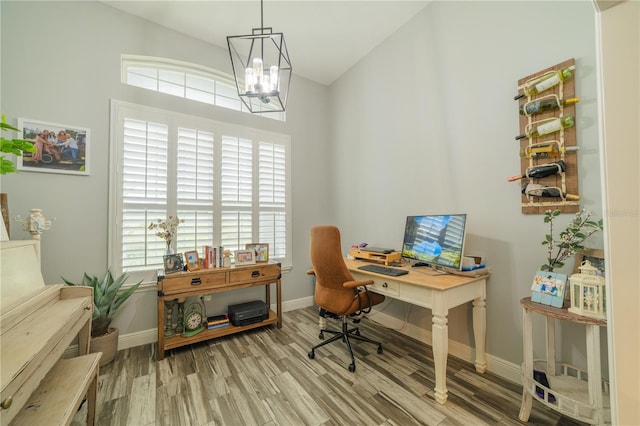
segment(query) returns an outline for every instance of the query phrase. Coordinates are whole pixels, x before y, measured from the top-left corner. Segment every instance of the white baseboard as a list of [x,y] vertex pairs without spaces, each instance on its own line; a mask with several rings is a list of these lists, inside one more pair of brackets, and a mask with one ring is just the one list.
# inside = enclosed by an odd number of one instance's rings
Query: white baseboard
[[[370,319],[426,344],[431,345],[432,340],[431,331],[414,325],[380,311],[375,311],[369,314]],[[487,353],[487,370],[501,377],[514,383],[521,384],[521,370],[520,366]],[[119,335],[118,346],[119,350],[157,342],[157,328]],[[473,364],[475,360],[475,349],[453,340],[449,340],[449,354]],[[284,312],[300,309],[313,305],[313,296],[283,302],[282,307]],[[64,357],[77,356],[78,345],[71,345],[64,353]],[[271,309],[275,310],[276,306],[271,304]]]

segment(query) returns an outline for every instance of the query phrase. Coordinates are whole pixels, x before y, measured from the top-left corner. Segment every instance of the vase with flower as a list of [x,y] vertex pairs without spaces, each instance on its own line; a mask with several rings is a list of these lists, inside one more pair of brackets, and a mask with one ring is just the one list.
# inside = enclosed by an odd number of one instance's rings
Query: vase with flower
[[156,221],[151,223],[147,228],[151,230],[156,230],[155,235],[160,238],[164,239],[166,243],[166,254],[174,254],[172,243],[175,238],[179,224],[184,222],[184,219],[180,219],[176,216],[171,215],[165,220],[161,219],[157,219]]

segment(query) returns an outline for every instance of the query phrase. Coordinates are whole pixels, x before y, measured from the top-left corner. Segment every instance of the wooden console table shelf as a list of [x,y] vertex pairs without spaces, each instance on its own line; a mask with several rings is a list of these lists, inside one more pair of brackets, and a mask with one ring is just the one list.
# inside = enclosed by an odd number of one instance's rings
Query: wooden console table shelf
[[[529,296],[520,300],[523,310],[523,338],[524,360],[522,371],[523,394],[519,419],[527,422],[531,411],[533,398],[555,411],[586,423],[600,425],[611,423],[611,416],[608,383],[601,378],[600,337],[600,326],[606,326],[605,320],[578,315],[567,310],[533,302]],[[555,362],[555,319],[586,325],[587,361],[587,372],[567,364]],[[533,359],[533,341],[532,312],[544,316],[546,320],[546,360]],[[545,372],[550,386],[544,386],[533,379],[534,369]]]
[[[259,263],[252,265],[235,266],[227,268],[219,268],[205,269],[188,272],[181,272],[158,277],[157,286],[158,295],[157,299],[158,315],[158,342],[157,361],[165,358],[165,351],[179,347],[256,328],[274,324],[279,328],[282,326],[281,267],[280,263]],[[265,303],[270,307],[270,292],[271,284],[276,284],[276,312],[270,309],[268,318],[262,322],[241,326],[235,326],[231,324],[225,327],[207,330],[190,337],[183,337],[179,335],[168,338],[164,338],[165,317],[165,302],[177,299],[259,286],[265,286]]]

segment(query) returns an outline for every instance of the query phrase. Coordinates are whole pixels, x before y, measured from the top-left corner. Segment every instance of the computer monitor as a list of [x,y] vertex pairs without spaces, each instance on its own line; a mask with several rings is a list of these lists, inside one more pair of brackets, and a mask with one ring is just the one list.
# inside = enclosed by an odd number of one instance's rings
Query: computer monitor
[[430,266],[437,270],[438,266],[457,270],[461,270],[465,236],[466,214],[451,214],[447,215],[433,215],[407,216],[402,251],[402,257],[418,261],[414,266]]

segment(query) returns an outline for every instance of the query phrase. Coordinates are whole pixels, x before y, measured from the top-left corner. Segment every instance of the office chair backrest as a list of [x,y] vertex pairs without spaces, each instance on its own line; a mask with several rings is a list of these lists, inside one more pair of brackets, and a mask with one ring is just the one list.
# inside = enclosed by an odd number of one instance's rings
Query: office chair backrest
[[334,226],[313,226],[310,233],[310,255],[316,279],[315,296],[316,305],[336,314],[342,314],[351,306],[356,295],[355,290],[343,287],[344,282],[355,280],[345,265],[341,249],[340,231]]

